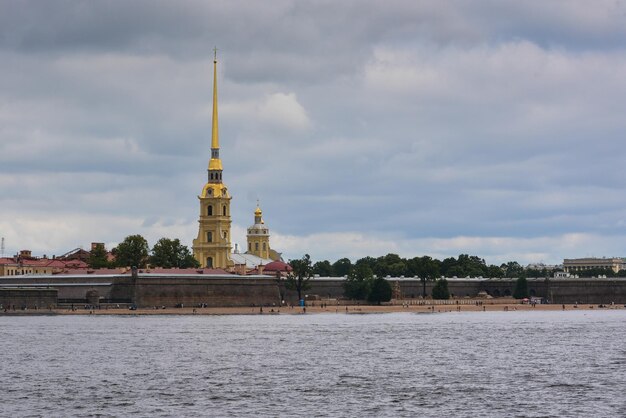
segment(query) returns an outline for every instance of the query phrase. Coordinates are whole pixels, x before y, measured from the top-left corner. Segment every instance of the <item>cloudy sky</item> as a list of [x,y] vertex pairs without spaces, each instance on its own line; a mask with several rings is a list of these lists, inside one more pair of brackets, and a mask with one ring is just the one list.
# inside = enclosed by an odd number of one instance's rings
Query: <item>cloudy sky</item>
[[142,233],[151,245],[162,236],[178,238],[190,246],[197,233],[198,196],[205,182],[211,131],[212,48],[218,46],[221,150],[225,181],[232,193],[233,238],[242,245],[258,198],[272,233],[271,244],[288,259],[310,253],[313,259],[357,258],[394,252],[407,257],[427,254],[438,258],[466,253],[484,257],[489,264],[508,261],[558,263],[565,257],[626,256],[626,2],[620,0],[454,1],[127,1],[2,1],[0,7],[0,235],[5,238],[5,255],[27,248],[38,254],[57,255],[97,240],[112,248],[128,234]]

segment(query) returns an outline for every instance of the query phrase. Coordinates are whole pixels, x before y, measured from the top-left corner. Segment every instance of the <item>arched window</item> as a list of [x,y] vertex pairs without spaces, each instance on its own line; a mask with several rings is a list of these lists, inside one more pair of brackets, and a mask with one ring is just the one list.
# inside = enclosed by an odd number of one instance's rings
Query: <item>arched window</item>
[[265,252],[266,249],[266,244],[264,241],[262,247]]
[[259,242],[255,243],[255,251],[258,251],[259,249],[259,243],[257,243]]
[[213,266],[213,258],[211,257],[207,257],[206,267],[208,268],[212,268]]
[[211,242],[213,241],[212,238],[212,233],[213,232],[209,231],[206,233],[207,237],[207,242]]
[[207,214],[208,216],[212,216],[213,214],[213,207],[212,205],[208,205],[207,208]]
[[225,204],[223,207],[223,216],[227,216],[227,208]]
[[252,249],[252,244],[250,243],[248,243],[248,251],[251,251]]

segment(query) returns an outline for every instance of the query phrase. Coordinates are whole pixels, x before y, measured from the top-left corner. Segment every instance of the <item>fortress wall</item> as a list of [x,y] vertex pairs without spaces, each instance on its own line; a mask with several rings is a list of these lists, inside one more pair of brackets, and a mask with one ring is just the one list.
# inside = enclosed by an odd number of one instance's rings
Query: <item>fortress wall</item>
[[174,306],[178,304],[189,306],[204,304],[211,306],[252,306],[280,304],[278,287],[274,278],[208,278],[161,277],[157,278],[141,276],[137,278],[135,289],[135,302],[139,307],[158,306]]
[[[121,303],[134,301],[139,306],[174,306],[181,303],[188,306],[204,303],[210,306],[234,306],[269,305],[280,302],[281,294],[287,303],[297,304],[297,292],[278,286],[275,278],[267,276],[199,275],[148,275],[139,273],[136,279],[129,274],[104,277],[95,275],[49,276],[18,276],[0,279],[0,289],[20,287],[28,288],[49,286],[51,290],[56,291],[60,301],[71,301],[75,303],[95,303],[87,301],[89,293],[95,301],[103,299]],[[528,279],[528,288],[531,296],[544,297],[554,303],[586,303],[593,304],[626,303],[626,278],[590,279],[538,279]],[[448,279],[450,293],[459,298],[474,297],[481,291],[485,291],[493,297],[512,295],[517,279]],[[303,292],[303,295],[316,295],[323,299],[343,299],[343,278],[314,279],[310,280],[311,288]],[[401,296],[408,299],[420,297],[422,293],[422,282],[418,279],[392,279],[390,283],[393,289],[400,288]],[[431,296],[434,281],[426,281],[426,294]]]
[[27,308],[29,309],[55,307],[57,304],[57,290],[53,289],[31,288],[32,289],[18,288],[0,288],[0,305],[7,309],[14,307],[17,309]]
[[[600,279],[596,278],[586,279],[552,279],[538,278],[536,279],[528,279],[528,289],[531,296],[543,297],[554,303],[581,303],[606,304],[612,302],[621,304],[626,303],[626,279],[622,278],[618,279],[614,278]],[[513,294],[517,279],[478,280],[474,279],[448,279],[448,288],[451,294],[458,298],[469,297],[475,297],[483,290],[493,297],[504,297]],[[334,280],[327,278],[323,280],[311,279],[311,288],[303,293],[310,295],[317,295],[323,299],[343,297],[343,279],[339,278]],[[397,280],[389,279],[392,289],[398,282],[403,298],[419,298],[422,294],[422,282],[418,279],[403,279]],[[297,303],[297,294],[293,291],[287,291],[287,302]],[[433,281],[426,281],[426,292],[428,296],[432,295]]]
[[34,287],[49,287],[58,291],[58,299],[62,301],[66,300],[81,303],[85,301],[88,293],[95,294],[106,299],[111,298],[111,292],[113,288],[112,284],[124,276],[115,277],[107,276],[109,277],[90,275],[86,274],[69,276],[57,275],[31,275],[4,277],[0,278],[0,286],[20,287],[21,286],[26,289]]

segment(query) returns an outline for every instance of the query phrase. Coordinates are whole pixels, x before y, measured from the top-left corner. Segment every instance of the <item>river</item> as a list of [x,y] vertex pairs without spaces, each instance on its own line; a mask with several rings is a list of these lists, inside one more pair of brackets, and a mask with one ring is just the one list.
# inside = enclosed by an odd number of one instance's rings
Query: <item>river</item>
[[415,314],[408,313],[366,314],[190,316],[0,316],[1,363],[0,416],[312,416],[386,416],[481,417],[626,416],[626,311],[586,311],[490,312]]

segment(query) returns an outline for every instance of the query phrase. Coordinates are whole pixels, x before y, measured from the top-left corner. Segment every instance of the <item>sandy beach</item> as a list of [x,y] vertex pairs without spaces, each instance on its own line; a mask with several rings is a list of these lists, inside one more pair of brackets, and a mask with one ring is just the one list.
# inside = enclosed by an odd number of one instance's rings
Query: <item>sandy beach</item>
[[134,310],[113,307],[96,309],[77,307],[73,310],[65,308],[30,310],[21,310],[0,312],[1,315],[140,315],[281,315],[322,314],[370,314],[400,312],[423,313],[499,311],[546,311],[565,310],[565,311],[626,309],[624,305],[560,304],[525,304],[499,303],[491,302],[482,304],[446,305],[404,305],[400,304],[388,305],[327,305],[316,301],[315,304],[306,306],[306,308],[285,306],[281,307],[225,307],[143,308]]

